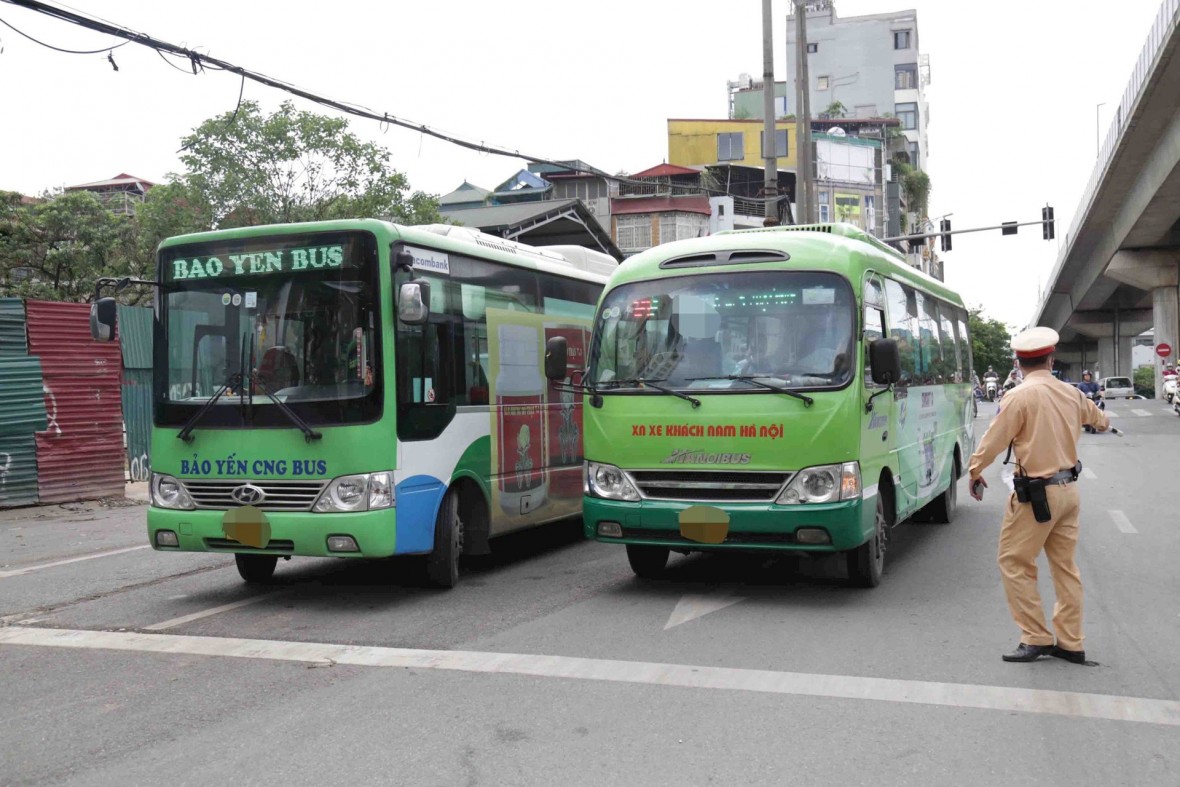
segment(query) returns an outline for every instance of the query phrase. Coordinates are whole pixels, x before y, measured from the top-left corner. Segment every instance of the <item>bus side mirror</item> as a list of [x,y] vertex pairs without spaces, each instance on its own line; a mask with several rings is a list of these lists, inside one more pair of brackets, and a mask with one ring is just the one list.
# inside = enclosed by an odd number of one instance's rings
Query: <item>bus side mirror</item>
[[402,322],[408,325],[424,325],[429,319],[430,284],[423,280],[417,279],[403,283],[399,290],[397,307],[398,317]]
[[117,315],[117,305],[115,299],[110,297],[105,297],[92,302],[90,313],[90,329],[92,338],[97,341],[108,342],[114,340],[115,336]]
[[565,337],[555,336],[548,339],[546,344],[544,368],[546,377],[550,380],[555,381],[563,380],[567,375],[567,341]]
[[901,377],[900,355],[896,341],[882,338],[870,343],[869,348],[871,376],[874,383],[882,385],[890,385],[898,382]]

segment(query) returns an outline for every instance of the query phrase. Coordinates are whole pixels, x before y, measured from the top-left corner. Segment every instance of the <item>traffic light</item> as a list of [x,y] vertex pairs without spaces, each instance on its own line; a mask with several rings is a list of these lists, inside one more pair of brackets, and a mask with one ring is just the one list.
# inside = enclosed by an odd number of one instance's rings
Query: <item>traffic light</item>
[[1049,206],[1042,207],[1043,239],[1047,240],[1051,240],[1055,238],[1054,219],[1054,209]]
[[952,238],[950,234],[951,228],[951,221],[948,219],[941,219],[939,228],[940,232],[940,247],[943,252],[952,250]]

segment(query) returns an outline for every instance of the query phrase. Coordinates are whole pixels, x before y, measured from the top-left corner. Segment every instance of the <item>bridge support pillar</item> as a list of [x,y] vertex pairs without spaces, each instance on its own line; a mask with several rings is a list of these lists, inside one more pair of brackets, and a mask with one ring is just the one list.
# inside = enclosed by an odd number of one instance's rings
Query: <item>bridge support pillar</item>
[[1154,341],[1156,345],[1163,343],[1169,344],[1173,349],[1172,355],[1167,360],[1154,355],[1155,371],[1155,388],[1158,397],[1162,395],[1162,372],[1166,361],[1175,359],[1180,338],[1180,325],[1178,321],[1178,286],[1180,282],[1180,254],[1175,250],[1145,250],[1141,251],[1119,251],[1113,257],[1105,274],[1115,280],[1152,293],[1153,307]]
[[1102,337],[1098,338],[1097,369],[1096,379],[1117,376],[1131,376],[1130,366],[1131,368],[1132,337]]

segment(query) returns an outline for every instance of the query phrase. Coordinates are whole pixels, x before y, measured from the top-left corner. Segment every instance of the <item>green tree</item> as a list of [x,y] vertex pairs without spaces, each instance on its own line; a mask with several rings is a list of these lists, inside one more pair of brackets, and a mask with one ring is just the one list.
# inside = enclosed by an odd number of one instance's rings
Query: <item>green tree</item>
[[830,118],[844,118],[846,115],[846,107],[840,101],[834,101],[824,110],[823,114]]
[[969,332],[971,340],[974,370],[981,379],[990,365],[1002,378],[1012,366],[1013,353],[1010,348],[1010,332],[1007,325],[993,318],[985,318],[981,306],[969,310]]
[[1155,369],[1154,364],[1137,367],[1133,373],[1133,384],[1135,392],[1153,399],[1155,395]]
[[46,195],[35,204],[22,204],[18,194],[0,193],[0,295],[62,301],[84,302],[91,296],[96,278],[103,276],[137,276],[144,272],[135,258],[136,224],[132,217],[112,213],[89,191],[73,191]]
[[[181,160],[187,172],[173,178],[177,189],[169,196],[183,200],[183,216],[209,225],[190,228],[201,229],[358,217],[384,218],[409,224],[440,222],[436,198],[421,192],[410,192],[406,176],[390,167],[390,152],[349,132],[347,120],[296,110],[292,102],[284,102],[276,112],[265,116],[256,102],[246,101],[236,111],[206,120],[184,139]],[[182,218],[174,208],[171,219]],[[169,224],[168,216],[160,216],[165,226]]]

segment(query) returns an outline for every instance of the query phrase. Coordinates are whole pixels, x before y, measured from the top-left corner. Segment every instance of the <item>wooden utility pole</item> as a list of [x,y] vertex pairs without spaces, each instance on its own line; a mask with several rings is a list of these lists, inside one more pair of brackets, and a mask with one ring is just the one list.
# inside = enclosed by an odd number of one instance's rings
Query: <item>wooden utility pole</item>
[[777,220],[778,153],[776,142],[776,119],[774,109],[775,90],[773,60],[772,11],[772,0],[762,0],[763,46],[763,54],[764,64],[763,79],[764,126],[763,137],[765,217]]
[[812,177],[813,169],[811,149],[809,78],[806,25],[806,0],[794,0],[796,27],[796,155],[797,165],[796,192],[800,224],[815,222],[814,211],[815,196]]

